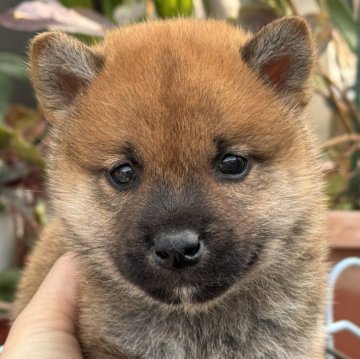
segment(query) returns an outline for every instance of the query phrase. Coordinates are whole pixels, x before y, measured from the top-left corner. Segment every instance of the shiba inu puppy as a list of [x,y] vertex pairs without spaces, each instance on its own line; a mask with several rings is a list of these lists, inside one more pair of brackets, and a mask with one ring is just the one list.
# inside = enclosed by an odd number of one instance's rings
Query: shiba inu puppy
[[110,31],[101,44],[90,47],[63,33],[42,33],[31,44],[30,71],[37,97],[51,126],[51,147],[48,160],[49,188],[52,201],[52,220],[38,242],[22,279],[14,309],[14,316],[25,306],[56,259],[69,250],[79,259],[79,336],[86,358],[166,358],[313,359],[322,357],[324,349],[323,332],[326,280],[326,249],[323,231],[324,205],[315,147],[309,129],[305,108],[310,98],[314,49],[307,25],[299,17],[287,17],[272,23],[253,35],[219,21],[175,20],[137,24]]

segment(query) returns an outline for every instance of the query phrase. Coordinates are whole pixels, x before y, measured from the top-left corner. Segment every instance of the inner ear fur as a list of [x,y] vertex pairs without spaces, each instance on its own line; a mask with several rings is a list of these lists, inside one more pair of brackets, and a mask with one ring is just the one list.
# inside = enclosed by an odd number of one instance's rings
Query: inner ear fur
[[308,103],[311,93],[311,76],[314,60],[314,46],[308,25],[301,17],[293,16],[280,19],[273,22],[264,27],[257,33],[242,47],[241,52],[242,59],[257,73],[262,80],[274,90],[287,102],[302,108]]
[[36,36],[31,43],[30,48],[30,65],[29,63],[30,74],[35,90],[37,98],[47,117],[50,121],[66,118],[73,110],[80,96],[85,92],[87,88],[103,66],[104,62],[103,56],[90,47],[85,45],[71,36],[65,34],[60,32],[48,32]]

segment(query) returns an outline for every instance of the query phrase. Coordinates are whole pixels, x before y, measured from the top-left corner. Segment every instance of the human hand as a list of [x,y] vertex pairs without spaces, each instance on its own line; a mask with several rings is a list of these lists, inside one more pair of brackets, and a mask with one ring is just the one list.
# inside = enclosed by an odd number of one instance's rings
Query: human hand
[[36,293],[30,302],[20,314],[14,323],[11,329],[2,354],[0,354],[0,359],[59,359],[80,359],[82,356],[79,343],[75,335],[75,325],[77,310],[77,287],[75,275],[76,270],[74,259],[69,255],[65,255],[56,262],[46,277]]

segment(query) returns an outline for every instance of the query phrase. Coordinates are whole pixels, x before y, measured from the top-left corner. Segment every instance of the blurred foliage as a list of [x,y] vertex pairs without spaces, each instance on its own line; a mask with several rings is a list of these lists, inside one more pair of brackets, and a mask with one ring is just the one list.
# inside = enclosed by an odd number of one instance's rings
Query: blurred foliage
[[[360,21],[359,14],[355,8],[356,2],[353,2],[353,8],[350,7],[347,2],[340,0],[328,0],[325,2],[320,2],[324,11],[328,10],[329,18],[353,52],[354,56],[357,60],[357,68],[355,81],[353,90],[355,93],[355,103],[352,102],[346,90],[342,90],[337,98],[339,102],[336,106],[340,116],[345,124],[345,130],[350,134],[360,134],[360,60]],[[351,142],[344,150],[340,147],[336,147],[338,152],[334,158],[338,161],[342,161],[343,177],[347,182],[345,190],[342,185],[338,185],[338,191],[332,198],[338,199],[332,203],[337,208],[343,208],[360,209],[360,152],[359,137],[357,140]],[[334,176],[328,177],[328,187],[334,187]],[[333,86],[335,84],[328,80],[329,86]],[[339,164],[338,169],[342,169]],[[347,152],[345,156],[343,151]]]
[[126,0],[60,0],[61,4],[68,8],[82,8],[93,9],[101,13],[110,19],[113,19],[113,15],[115,8],[124,3],[126,3]]
[[0,208],[7,213],[16,217],[19,216],[24,220],[18,221],[24,226],[17,233],[25,233],[27,227],[36,233],[39,225],[45,222],[45,218],[38,216],[39,210],[43,205],[44,200],[43,183],[42,179],[43,175],[44,163],[41,147],[45,146],[45,142],[40,143],[46,132],[46,127],[45,122],[37,111],[20,106],[13,105],[9,107],[3,123],[0,126]]
[[345,1],[341,0],[327,0],[326,4],[322,3],[323,8],[326,12],[326,6],[332,23],[340,32],[343,38],[354,51],[356,50],[357,42],[357,27],[356,22],[353,15],[352,10]]
[[103,0],[98,2],[101,3],[101,7],[102,13],[110,19],[113,19],[113,15],[115,8],[121,5],[124,1],[120,0]]
[[91,0],[60,0],[61,4],[69,8],[77,8],[75,7],[84,8],[92,8],[93,6],[93,1]]
[[17,283],[20,276],[20,271],[17,269],[11,269],[2,273],[0,277],[0,301],[10,302],[14,299],[14,295],[16,287],[16,283]]
[[[16,55],[9,53],[0,52],[0,116],[0,124],[3,119],[9,103],[13,90],[13,79],[27,80],[27,74],[23,59]],[[1,126],[0,128],[0,136],[1,134]],[[1,137],[0,142],[1,144]]]
[[[13,217],[17,224],[17,232],[20,240],[23,235],[37,234],[37,230],[44,218],[39,218],[37,214],[40,203],[40,195],[34,195],[36,191],[40,194],[41,180],[41,175],[43,168],[43,159],[37,143],[37,139],[41,132],[45,130],[45,126],[41,124],[39,115],[36,111],[19,106],[11,106],[10,102],[14,89],[13,80],[28,81],[26,66],[22,57],[9,53],[0,53],[0,216],[4,213]],[[3,278],[1,275],[0,280],[0,285]]]
[[180,16],[191,16],[193,11],[193,5],[192,0],[156,0],[154,1],[157,13],[161,18],[166,18]]

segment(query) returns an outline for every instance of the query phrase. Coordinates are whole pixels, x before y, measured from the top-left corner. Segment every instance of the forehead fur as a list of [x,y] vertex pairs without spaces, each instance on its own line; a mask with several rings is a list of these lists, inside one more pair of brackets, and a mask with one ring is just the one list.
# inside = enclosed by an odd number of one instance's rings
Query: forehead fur
[[[266,86],[240,57],[240,49],[251,36],[237,28],[218,21],[178,20],[138,24],[110,31],[98,49],[105,58],[104,67],[84,95],[74,116],[64,124],[72,153],[81,154],[96,147],[96,152],[92,153],[91,162],[102,161],[118,157],[122,146],[127,143],[135,144],[140,150],[151,153],[151,157],[161,156],[161,142],[167,143],[166,152],[179,153],[180,149],[186,149],[190,157],[192,148],[198,152],[206,151],[215,139],[223,139],[235,146],[242,146],[243,150],[257,152],[261,155],[268,155],[281,147],[287,150],[294,133],[294,128],[301,127],[299,119],[295,119],[291,112],[280,100],[271,89]],[[83,160],[89,156],[81,156]]]

